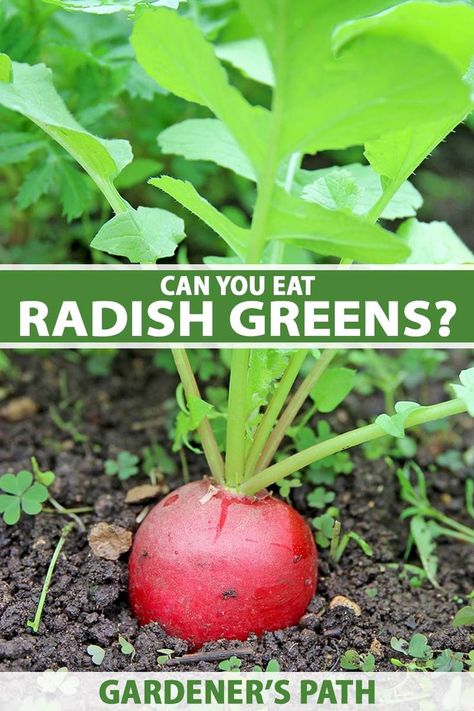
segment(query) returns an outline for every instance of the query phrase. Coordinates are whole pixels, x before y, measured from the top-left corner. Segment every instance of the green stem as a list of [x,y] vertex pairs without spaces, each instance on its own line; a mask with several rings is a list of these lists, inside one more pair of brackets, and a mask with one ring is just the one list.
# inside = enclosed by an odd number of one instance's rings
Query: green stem
[[[234,349],[232,356],[229,388],[228,409],[229,415],[227,429],[225,478],[228,485],[237,488],[244,477],[246,448],[247,394],[250,353],[249,349]],[[275,148],[278,144],[282,118],[282,105],[275,91],[271,117],[271,123],[263,169],[258,180],[257,197],[252,222],[250,238],[246,259],[247,264],[259,265],[268,235],[268,223],[271,210],[274,188],[278,170],[278,156]]]
[[474,544],[474,535],[472,532],[468,534],[463,533],[459,531],[452,527],[448,528],[440,526],[437,526],[437,531],[447,536],[467,543]]
[[[387,432],[377,424],[373,423],[336,436],[315,445],[285,459],[256,474],[241,485],[241,492],[250,496],[313,463],[339,452],[378,438],[386,436]],[[408,415],[404,427],[409,428],[432,421],[466,412],[466,404],[458,398],[435,405],[421,408]]]
[[[303,154],[299,152],[295,152],[290,157],[284,184],[284,189],[287,193],[291,193],[295,177],[296,174],[301,165]],[[284,262],[285,250],[286,246],[283,240],[275,240],[272,249],[270,261],[271,264],[279,264]]]
[[35,616],[33,621],[27,620],[27,627],[30,627],[34,633],[37,633],[39,628],[47,594],[51,583],[52,578],[58,559],[67,537],[72,529],[73,527],[73,523],[68,523],[62,530],[61,535],[52,556],[45,578],[39,600]]
[[86,506],[82,507],[68,508],[61,507],[61,511],[55,507],[51,508],[43,508],[42,511],[44,513],[51,513],[53,514],[60,513],[65,515],[74,514],[90,513],[94,511],[94,508],[90,506]]
[[[312,371],[302,383],[292,398],[269,438],[261,453],[256,469],[260,470],[268,466],[281,443],[287,430],[291,425],[307,398],[311,390],[328,366],[336,354],[335,350],[325,350],[315,365]],[[392,182],[368,212],[366,216],[367,220],[373,222],[377,221],[385,208],[389,203],[400,187],[397,183]],[[353,263],[353,259],[341,259],[340,266],[349,266]]]
[[266,443],[276,421],[283,407],[304,362],[308,354],[309,350],[298,350],[293,354],[283,375],[277,386],[272,398],[257,429],[246,463],[245,478],[248,478],[255,473],[257,462]]
[[[224,464],[210,423],[207,417],[203,419],[198,428],[198,432],[202,441],[203,450],[213,478],[220,484],[224,484]],[[185,393],[188,398],[193,396],[201,399],[201,395],[185,349],[172,349],[172,352],[178,373],[184,388]]]
[[464,525],[434,509],[430,508],[429,511],[429,516],[434,519],[442,523],[452,529],[456,531],[464,534],[470,538],[474,543],[474,530],[470,527]]
[[248,374],[250,351],[246,349],[234,349],[232,355],[228,403],[228,410],[229,414],[227,422],[226,445],[225,480],[227,485],[232,488],[237,488],[242,480],[244,475],[246,446],[247,396]]
[[[85,527],[83,523],[80,518],[76,515],[78,511],[71,509],[67,509],[58,502],[49,494],[48,500],[51,504],[56,512],[69,517],[76,524],[78,528],[81,532],[85,532]],[[87,511],[93,511],[92,507],[85,507],[79,510],[82,512]]]
[[281,443],[288,429],[291,425],[314,386],[325,371],[335,356],[337,351],[333,349],[324,351],[320,358],[316,362],[312,369],[300,385],[291,399],[272,432],[262,450],[256,466],[256,470],[260,471],[268,466]]

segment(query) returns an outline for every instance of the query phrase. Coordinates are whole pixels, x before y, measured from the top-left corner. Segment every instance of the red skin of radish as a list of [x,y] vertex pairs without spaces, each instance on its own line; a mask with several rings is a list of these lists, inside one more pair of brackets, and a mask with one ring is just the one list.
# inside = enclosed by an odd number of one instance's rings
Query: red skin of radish
[[156,622],[169,634],[187,640],[195,650],[206,642],[223,638],[245,640],[250,633],[259,634],[297,624],[315,593],[317,576],[317,554],[313,536],[305,520],[289,505],[267,494],[254,497],[240,497],[222,488],[208,499],[210,481],[202,480],[188,484],[171,493],[153,508],[139,528],[135,536],[129,564],[129,593],[132,610],[141,624]]

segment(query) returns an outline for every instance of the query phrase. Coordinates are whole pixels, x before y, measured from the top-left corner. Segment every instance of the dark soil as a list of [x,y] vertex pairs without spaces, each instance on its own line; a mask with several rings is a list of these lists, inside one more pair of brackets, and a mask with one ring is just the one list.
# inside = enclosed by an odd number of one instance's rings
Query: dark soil
[[[320,554],[318,592],[299,626],[251,639],[246,643],[224,641],[204,646],[203,654],[226,649],[229,656],[244,644],[243,670],[276,658],[283,670],[316,671],[339,669],[339,659],[345,650],[375,651],[377,670],[391,670],[391,636],[409,638],[415,631],[425,633],[434,649],[450,649],[466,652],[471,648],[468,631],[450,626],[461,598],[471,592],[474,580],[474,551],[459,542],[440,541],[439,591],[426,584],[416,589],[388,564],[401,562],[407,539],[407,525],[398,519],[402,508],[393,471],[384,461],[366,462],[360,452],[353,455],[356,464],[353,475],[338,478],[336,505],[340,507],[344,529],[357,531],[374,547],[374,557],[368,559],[355,544],[350,544],[339,566],[333,567],[325,550]],[[28,395],[40,406],[36,416],[14,423],[0,420],[0,473],[29,467],[29,458],[35,454],[42,467],[55,470],[54,496],[66,507],[92,505],[95,512],[82,516],[87,529],[99,521],[118,524],[134,531],[143,504],[128,505],[123,502],[126,490],[147,480],[141,475],[125,482],[104,474],[104,460],[124,450],[139,454],[142,447],[158,441],[166,445],[166,400],[173,395],[175,381],[155,368],[148,354],[122,352],[115,360],[107,378],[96,378],[87,373],[84,362],[70,363],[60,354],[44,357],[16,354],[17,377],[0,383],[0,395],[5,401],[19,395]],[[19,524],[10,528],[0,522],[0,670],[41,670],[66,666],[71,670],[116,670],[143,671],[160,669],[156,659],[159,649],[169,648],[178,656],[187,653],[186,643],[169,637],[155,624],[140,628],[127,607],[127,556],[116,562],[95,558],[84,535],[74,529],[67,539],[49,591],[39,633],[35,636],[25,625],[34,616],[44,576],[65,518],[45,513],[35,517],[24,516]],[[463,473],[438,472],[429,478],[432,499],[447,512],[463,519]],[[474,445],[474,435],[469,417],[459,417],[452,433],[460,450]],[[333,422],[336,428],[353,416],[368,416],[381,402],[367,400],[367,412],[360,411],[360,401],[349,400],[349,412],[340,410]],[[329,609],[329,602],[341,594],[360,605],[360,617],[343,607]],[[107,650],[101,667],[94,667],[86,649],[92,643]],[[119,633],[133,643],[137,654],[133,660],[121,653],[118,641]],[[216,670],[218,662],[205,661],[191,665],[180,663],[176,669]],[[420,449],[420,462],[429,464],[439,443]],[[305,492],[301,488],[295,492],[295,505],[306,514]],[[58,409],[65,423],[60,428],[51,418],[51,403]],[[190,459],[191,477],[199,477],[200,460]],[[66,431],[71,419],[78,430]]]

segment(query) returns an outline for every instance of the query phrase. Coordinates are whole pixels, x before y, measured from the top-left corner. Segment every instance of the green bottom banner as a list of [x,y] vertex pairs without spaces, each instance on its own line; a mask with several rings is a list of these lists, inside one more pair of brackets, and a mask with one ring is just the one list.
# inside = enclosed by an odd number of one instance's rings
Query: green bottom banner
[[76,673],[63,670],[39,673],[1,673],[0,678],[0,711],[93,711],[113,706],[137,709],[188,709],[202,708],[210,710],[233,709],[270,711],[283,708],[293,711],[318,708],[365,709],[404,711],[433,711],[441,709],[448,711],[471,711],[474,706],[474,676],[467,673],[325,673],[173,673]]

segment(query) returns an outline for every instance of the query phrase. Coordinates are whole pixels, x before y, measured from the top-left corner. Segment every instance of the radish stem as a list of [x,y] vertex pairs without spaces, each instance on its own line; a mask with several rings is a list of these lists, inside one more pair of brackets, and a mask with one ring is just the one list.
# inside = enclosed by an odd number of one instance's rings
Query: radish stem
[[299,350],[294,353],[281,379],[278,384],[271,400],[256,431],[254,439],[247,458],[245,479],[255,474],[257,462],[267,442],[273,427],[283,407],[293,385],[308,354],[309,350]]
[[[213,478],[220,484],[224,484],[224,464],[210,423],[207,417],[203,419],[198,428],[198,432],[201,438],[204,452],[207,461]],[[173,349],[172,351],[177,370],[185,391],[186,397],[194,396],[201,399],[200,392],[185,349]]]
[[[256,474],[243,483],[239,490],[243,493],[250,496],[313,463],[339,452],[378,438],[387,436],[387,432],[377,424],[373,423],[336,436],[315,445],[285,459]],[[457,398],[439,404],[421,408],[408,415],[404,426],[409,428],[446,417],[463,413],[467,410],[463,400]]]
[[291,425],[314,386],[325,371],[335,356],[337,352],[336,350],[326,350],[316,362],[308,376],[304,379],[291,399],[276,425],[262,450],[256,466],[256,470],[260,471],[268,467],[283,439],[288,429]]
[[227,424],[225,479],[228,486],[232,488],[238,487],[243,479],[245,462],[246,440],[247,400],[247,384],[249,361],[249,351],[245,349],[234,349],[232,356],[228,406],[230,415]]

